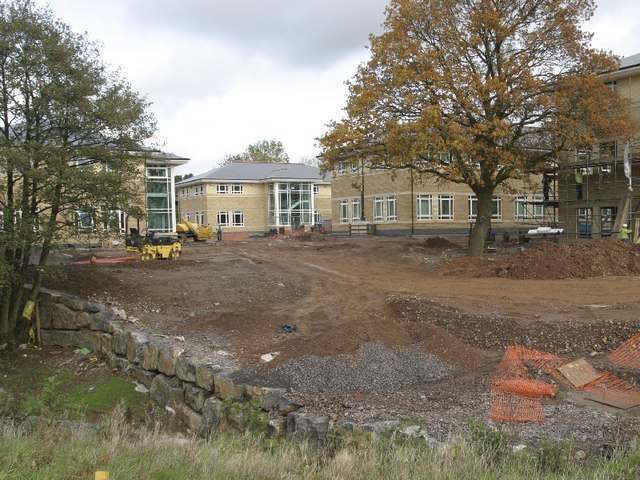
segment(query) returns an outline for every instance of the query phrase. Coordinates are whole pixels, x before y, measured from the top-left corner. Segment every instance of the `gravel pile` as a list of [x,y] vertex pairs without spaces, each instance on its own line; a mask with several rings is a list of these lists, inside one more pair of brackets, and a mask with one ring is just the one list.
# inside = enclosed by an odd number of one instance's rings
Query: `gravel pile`
[[304,394],[320,393],[337,394],[349,394],[358,393],[367,394],[382,391],[393,391],[423,385],[456,375],[458,370],[433,356],[426,354],[415,346],[392,348],[380,343],[364,343],[354,354],[343,354],[329,357],[305,356],[284,363],[269,371],[262,372],[256,371],[254,378],[272,386],[286,386],[297,392]]

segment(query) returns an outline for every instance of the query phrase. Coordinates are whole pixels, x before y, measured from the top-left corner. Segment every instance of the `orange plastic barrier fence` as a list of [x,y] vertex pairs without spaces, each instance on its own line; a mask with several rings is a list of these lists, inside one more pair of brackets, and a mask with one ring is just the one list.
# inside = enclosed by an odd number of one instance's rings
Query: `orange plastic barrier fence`
[[609,360],[620,365],[628,367],[640,369],[640,332],[624,342],[608,356]]
[[544,408],[539,398],[524,397],[496,389],[492,389],[491,394],[491,400],[489,414],[489,418],[495,421],[510,422],[544,422]]

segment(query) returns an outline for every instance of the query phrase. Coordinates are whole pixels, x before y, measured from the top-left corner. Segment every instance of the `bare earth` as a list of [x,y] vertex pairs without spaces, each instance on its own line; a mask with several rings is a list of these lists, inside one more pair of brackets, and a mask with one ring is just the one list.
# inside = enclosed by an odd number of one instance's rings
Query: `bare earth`
[[[612,371],[638,386],[640,372],[611,365],[605,356],[640,329],[640,248],[614,240],[569,245],[544,243],[526,249],[514,244],[501,246],[485,259],[464,258],[460,239],[367,237],[360,238],[307,235],[301,237],[252,239],[248,242],[186,244],[180,260],[86,265],[73,265],[60,256],[68,277],[49,280],[46,286],[125,309],[136,326],[151,333],[180,336],[199,348],[227,352],[238,361],[238,376],[258,384],[287,387],[307,411],[328,414],[337,423],[409,418],[422,420],[431,435],[442,440],[466,426],[471,417],[488,422],[489,380],[507,345],[520,345],[576,359],[585,357],[596,369]],[[502,424],[519,442],[530,443],[542,438],[571,441],[588,452],[626,443],[640,430],[640,407],[623,410],[595,403],[562,384],[557,398],[546,401],[544,423]],[[124,251],[115,248],[96,251],[77,251],[73,255],[124,256]],[[265,353],[273,355],[270,363],[260,360]]]

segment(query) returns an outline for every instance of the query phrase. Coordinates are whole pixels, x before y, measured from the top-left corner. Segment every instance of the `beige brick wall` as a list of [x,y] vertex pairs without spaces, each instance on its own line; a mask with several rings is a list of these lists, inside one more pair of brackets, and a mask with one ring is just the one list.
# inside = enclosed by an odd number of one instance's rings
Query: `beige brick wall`
[[[468,186],[453,183],[439,184],[432,180],[415,180],[412,191],[410,173],[406,171],[397,172],[393,175],[387,171],[367,171],[364,180],[365,187],[364,204],[365,221],[376,225],[376,231],[382,233],[410,233],[413,225],[414,232],[423,233],[442,230],[454,230],[462,232],[468,230],[474,220],[469,218],[469,196],[474,196]],[[492,220],[492,228],[497,229],[506,229],[513,230],[534,228],[544,220],[524,219],[516,220],[515,195],[541,195],[540,179],[534,179],[534,186],[528,187],[521,182],[511,185],[516,194],[500,189],[494,194],[501,199],[501,218]],[[338,232],[348,232],[351,218],[346,222],[341,222],[340,215],[341,201],[349,200],[349,216],[351,216],[351,201],[360,199],[360,174],[348,174],[334,177],[332,181],[332,203],[333,231]],[[378,221],[374,219],[374,197],[387,197],[395,195],[397,220],[386,220]],[[419,194],[432,196],[432,219],[426,220],[418,219],[416,200]],[[453,219],[439,219],[439,196],[453,195]]]

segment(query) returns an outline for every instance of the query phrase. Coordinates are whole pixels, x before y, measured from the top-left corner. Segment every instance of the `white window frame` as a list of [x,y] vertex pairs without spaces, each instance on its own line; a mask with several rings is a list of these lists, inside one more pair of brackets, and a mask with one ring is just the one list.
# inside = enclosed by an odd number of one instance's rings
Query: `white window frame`
[[[502,220],[502,196],[492,196],[492,209],[491,220]],[[474,195],[470,195],[468,198],[469,220],[473,220],[477,218],[477,197]]]
[[361,218],[361,210],[360,199],[356,198],[351,200],[351,217],[352,221],[359,221]]
[[199,212],[195,212],[195,220],[196,224],[200,225],[204,225],[205,223],[205,213],[202,211],[197,211]]
[[313,184],[313,194],[316,195],[320,193],[320,186],[317,184]]
[[[544,218],[544,213],[543,196],[535,195],[519,195],[514,198],[515,205],[514,206],[514,216],[515,220],[529,220],[534,219],[539,220]],[[530,202],[536,202],[533,206],[533,212],[530,212],[526,204]],[[520,211],[524,212],[521,215]]]
[[224,183],[218,183],[217,186],[216,190],[217,194],[219,194],[224,195],[229,193],[229,189],[228,184]]
[[221,226],[222,227],[226,227],[230,226],[230,217],[229,212],[225,211],[218,211],[217,214],[217,225]]
[[232,183],[231,193],[234,195],[242,195],[243,193],[243,184],[239,183],[234,183],[233,185]]
[[232,226],[237,227],[243,227],[244,225],[244,215],[243,211],[233,211],[231,216],[232,218]]
[[[416,197],[416,210],[417,220],[433,220],[433,194],[418,194]],[[427,212],[422,211],[424,210],[423,206],[426,202],[427,208],[426,206]]]
[[341,200],[340,203],[340,223],[344,223],[345,224],[349,222],[349,200]]
[[397,221],[397,201],[395,196],[392,195],[385,198],[386,216],[386,221]]
[[373,200],[373,218],[374,222],[380,222],[384,220],[384,197],[380,196],[376,196]]
[[[450,194],[442,194],[438,196],[438,220],[449,221],[454,220],[455,216],[455,204],[454,195]],[[450,213],[443,213],[443,205],[448,204],[450,205]]]
[[196,185],[194,189],[195,189],[195,194],[196,196],[200,195],[204,195],[204,185]]

